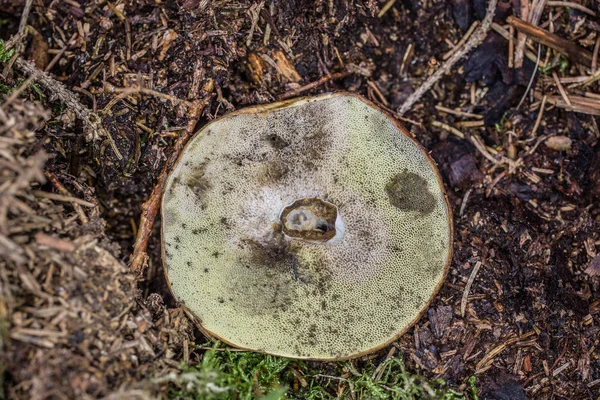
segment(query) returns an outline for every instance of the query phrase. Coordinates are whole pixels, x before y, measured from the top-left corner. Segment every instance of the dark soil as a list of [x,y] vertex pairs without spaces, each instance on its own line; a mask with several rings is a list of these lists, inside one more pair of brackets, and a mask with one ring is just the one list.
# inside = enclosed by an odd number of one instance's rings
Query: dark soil
[[[446,284],[419,323],[398,341],[408,369],[430,378],[441,377],[462,390],[469,376],[477,375],[488,398],[520,398],[522,392],[535,399],[600,399],[600,275],[591,263],[600,248],[600,134],[597,117],[546,105],[541,124],[533,131],[541,102],[525,92],[535,68],[528,59],[520,69],[508,68],[508,42],[492,30],[485,42],[445,76],[403,119],[407,125],[438,162],[446,184],[455,219],[455,253]],[[471,23],[485,14],[485,1],[399,0],[381,17],[376,16],[385,2],[274,0],[262,3],[191,0],[166,1],[130,0],[112,2],[100,1],[35,1],[28,22],[38,33],[27,36],[24,57],[35,61],[41,70],[64,48],[50,72],[78,95],[84,105],[98,112],[123,157],[119,161],[106,139],[86,140],[83,126],[49,94],[30,93],[52,108],[54,118],[37,131],[37,146],[50,155],[45,167],[76,197],[99,203],[98,217],[105,221],[106,240],[121,247],[117,256],[125,263],[131,254],[142,204],[149,196],[172,145],[188,121],[185,108],[151,95],[135,94],[118,98],[113,89],[138,85],[185,100],[210,100],[199,125],[234,109],[274,101],[283,94],[335,72],[352,72],[342,80],[333,80],[302,94],[344,90],[359,93],[385,108],[395,110],[426,77],[436,70],[452,43],[457,44]],[[547,6],[540,24],[554,17],[553,32],[592,52],[600,31],[599,19],[572,8]],[[552,72],[561,78],[583,75],[581,68],[542,45],[545,74],[539,72],[533,86],[538,93],[559,93]],[[174,308],[162,275],[157,221],[149,249],[149,268],[141,285],[143,299],[155,292]],[[0,0],[0,19],[5,22],[0,34],[5,41],[17,30],[22,2]],[[473,135],[479,136],[488,150],[512,162],[490,162],[468,139]],[[504,26],[507,15],[519,14],[518,1],[500,2],[496,22]],[[549,136],[568,137],[571,144],[561,152],[543,142]],[[474,268],[479,268],[470,289],[463,316],[460,309],[465,286]],[[16,349],[9,363],[9,374],[27,356]],[[4,86],[14,87],[22,77],[15,71],[4,77]],[[458,128],[468,138],[462,139],[439,127],[439,122]],[[580,1],[584,5],[600,16],[599,2]],[[479,116],[443,112],[435,106],[457,109]],[[597,82],[574,90],[598,93]],[[81,230],[66,234],[71,240],[83,234]],[[75,215],[70,203],[65,204],[66,214]],[[367,359],[385,356],[387,349]],[[463,120],[483,122],[464,126]]]

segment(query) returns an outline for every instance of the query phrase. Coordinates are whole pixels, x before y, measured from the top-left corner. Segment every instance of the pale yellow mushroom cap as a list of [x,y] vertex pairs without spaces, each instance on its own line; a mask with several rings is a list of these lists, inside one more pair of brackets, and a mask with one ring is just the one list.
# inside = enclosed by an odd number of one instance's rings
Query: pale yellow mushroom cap
[[441,285],[447,271],[452,245],[451,217],[438,171],[424,149],[403,132],[399,124],[357,95],[331,94],[245,109],[209,123],[191,139],[169,177],[163,199],[163,243],[166,272],[173,294],[192,311],[204,333],[238,347],[289,357],[328,360],[349,358],[377,350],[395,339],[417,321]]

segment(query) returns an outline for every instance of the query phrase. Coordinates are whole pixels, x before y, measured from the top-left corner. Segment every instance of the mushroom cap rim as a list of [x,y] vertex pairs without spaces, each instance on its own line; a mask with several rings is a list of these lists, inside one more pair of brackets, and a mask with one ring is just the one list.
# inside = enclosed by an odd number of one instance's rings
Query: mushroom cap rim
[[[219,341],[237,349],[276,356],[308,361],[319,361],[328,362],[349,360],[358,358],[374,353],[387,347],[400,338],[420,320],[428,309],[444,283],[452,262],[454,237],[454,221],[451,207],[443,180],[435,162],[429,152],[401,122],[389,111],[360,95],[356,93],[344,91],[326,92],[311,96],[302,96],[266,104],[253,105],[228,113],[205,124],[194,132],[188,139],[166,177],[165,182],[169,181],[175,166],[179,163],[192,139],[209,126],[223,119],[248,114],[258,114],[288,107],[298,102],[323,100],[336,97],[353,97],[385,115],[401,133],[407,137],[419,150],[429,164],[436,177],[442,192],[447,212],[449,241],[448,252],[441,279],[436,286],[420,312],[414,318],[387,341],[369,349],[356,353],[334,357],[302,357],[294,356],[245,347],[229,341],[202,326],[202,321],[183,302],[178,300],[174,292],[167,272],[164,231],[164,224],[161,224],[161,253],[163,272],[170,294],[189,317],[200,332],[213,342]],[[167,188],[166,183],[162,189],[160,206],[161,222],[164,221],[163,206],[165,192]]]

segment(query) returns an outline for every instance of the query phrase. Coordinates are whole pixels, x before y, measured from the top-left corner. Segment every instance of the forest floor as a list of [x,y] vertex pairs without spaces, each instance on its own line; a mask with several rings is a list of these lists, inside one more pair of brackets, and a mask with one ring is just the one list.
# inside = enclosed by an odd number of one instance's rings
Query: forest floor
[[[0,0],[0,183],[0,381],[8,398],[37,398],[190,396],[200,398],[235,398],[234,391],[251,397],[330,398],[400,398],[401,389],[415,398],[474,398],[473,389],[483,398],[600,399],[600,175],[598,57],[600,42],[600,2],[583,0],[565,4],[548,0],[536,19],[534,1],[499,1],[493,26],[482,45],[466,56],[401,118],[440,166],[454,215],[454,256],[446,282],[422,319],[392,346],[375,354],[345,363],[300,362],[210,347],[170,296],[162,273],[158,219],[149,238],[147,267],[133,273],[128,270],[144,201],[149,198],[174,147],[189,126],[199,126],[230,111],[287,97],[342,90],[359,93],[392,112],[462,44],[461,40],[473,23],[484,19],[486,0],[308,1],[133,0],[51,1]],[[530,36],[522,53],[510,15],[529,21],[544,31]],[[53,89],[28,66],[25,59],[63,84]],[[32,3],[26,27],[18,28],[24,8]],[[202,112],[197,120],[190,118],[192,107]]]

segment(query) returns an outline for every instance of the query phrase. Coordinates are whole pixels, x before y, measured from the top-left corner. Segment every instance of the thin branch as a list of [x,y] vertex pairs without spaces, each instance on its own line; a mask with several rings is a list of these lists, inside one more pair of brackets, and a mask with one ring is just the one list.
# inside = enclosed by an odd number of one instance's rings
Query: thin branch
[[351,72],[346,71],[344,72],[340,72],[325,76],[314,82],[312,82],[299,88],[286,92],[279,96],[277,100],[282,100],[294,97],[306,91],[313,89],[326,83],[332,80],[342,79],[350,75]]
[[173,151],[165,163],[158,178],[157,182],[150,196],[147,201],[143,203],[139,226],[134,245],[134,249],[129,264],[130,268],[137,276],[142,277],[147,266],[148,258],[146,251],[152,232],[152,227],[160,209],[162,194],[164,190],[168,176],[188,139],[193,135],[196,124],[202,112],[210,100],[210,97],[201,102],[192,102],[188,109],[189,121],[183,133],[176,141],[174,145]]
[[592,10],[580,4],[574,2],[564,1],[547,1],[547,5],[549,6],[558,7],[567,7],[579,10],[592,16],[594,17],[597,15]]
[[[537,26],[542,15],[545,6],[546,0],[534,0],[533,4],[528,11],[527,16],[522,15],[521,18],[524,20],[529,21],[532,26]],[[519,31],[518,41],[515,47],[514,64],[514,68],[521,68],[523,64],[523,58],[527,36],[526,32]]]
[[24,8],[22,13],[18,30],[18,35],[21,36],[24,32],[25,28],[27,24],[27,21],[33,1],[34,0],[26,0]]
[[90,139],[97,139],[102,136],[106,137],[109,141],[114,153],[119,160],[123,158],[110,134],[103,128],[100,118],[81,103],[77,96],[63,84],[55,79],[49,74],[38,69],[33,63],[26,61],[19,57],[15,63],[15,67],[38,84],[46,89],[49,94],[51,99],[59,101],[69,109],[75,113],[77,117],[83,121],[91,134]]

